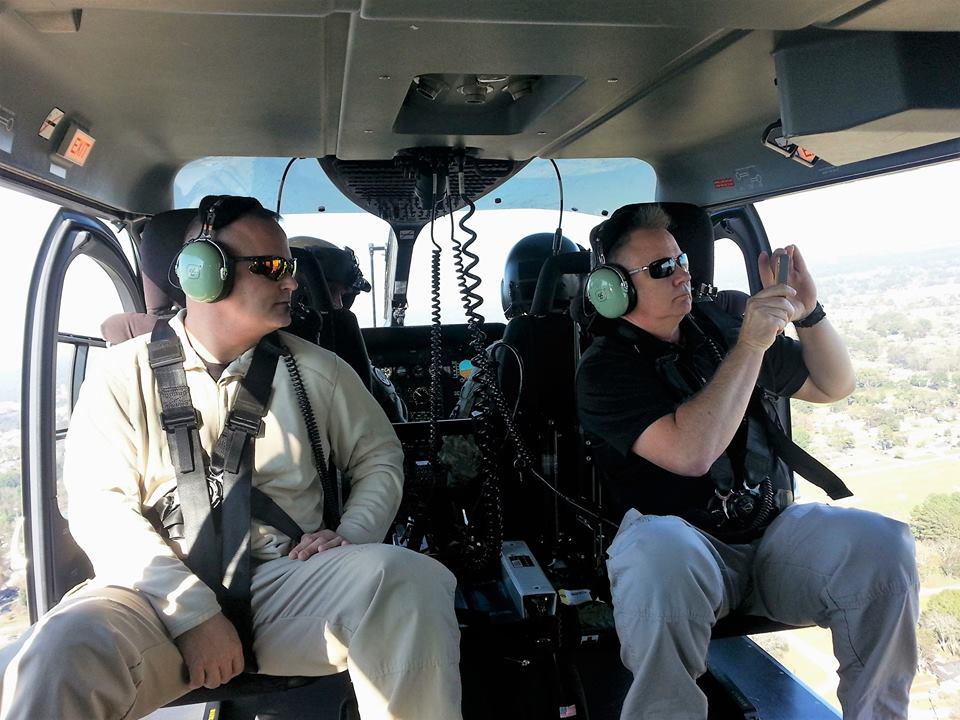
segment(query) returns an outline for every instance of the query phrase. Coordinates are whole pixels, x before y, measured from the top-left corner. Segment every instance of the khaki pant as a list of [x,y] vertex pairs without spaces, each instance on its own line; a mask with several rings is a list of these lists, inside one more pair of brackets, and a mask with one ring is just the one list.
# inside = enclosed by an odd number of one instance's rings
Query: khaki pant
[[[388,545],[370,544],[335,548],[302,561],[281,558],[255,567],[252,586],[255,634],[254,646],[261,674],[319,676],[348,669],[355,688],[360,712],[364,720],[456,720],[460,718],[459,631],[453,608],[454,578],[443,566],[426,556]],[[186,670],[178,650],[144,595],[125,588],[90,586],[72,592],[16,643],[0,655],[4,671],[0,709],[1,720],[111,720],[141,717],[187,692]]]
[[910,689],[917,665],[918,578],[912,537],[907,525],[871,512],[813,504],[792,505],[775,519],[760,540],[746,545],[726,545],[675,517],[643,515],[630,509],[608,551],[608,569],[623,663],[635,674],[621,712],[621,720],[705,720],[708,702],[694,681],[706,670],[707,651],[713,623],[733,611],[762,615],[792,625],[816,624],[831,629],[834,653],[840,663],[838,695],[845,720],[905,720]]

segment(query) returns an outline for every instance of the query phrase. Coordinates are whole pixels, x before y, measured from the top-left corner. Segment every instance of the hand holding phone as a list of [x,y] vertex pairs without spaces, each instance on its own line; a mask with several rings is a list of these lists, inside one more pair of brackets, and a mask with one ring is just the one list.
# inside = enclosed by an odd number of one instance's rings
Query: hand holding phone
[[778,260],[777,265],[777,284],[785,284],[788,282],[790,271],[790,256],[785,253],[777,256]]

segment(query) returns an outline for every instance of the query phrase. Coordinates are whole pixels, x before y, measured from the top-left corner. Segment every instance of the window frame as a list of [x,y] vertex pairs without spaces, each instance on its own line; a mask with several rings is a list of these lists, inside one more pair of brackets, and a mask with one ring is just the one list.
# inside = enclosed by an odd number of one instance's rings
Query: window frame
[[57,348],[62,341],[77,347],[72,375],[71,413],[85,372],[89,347],[107,345],[102,339],[59,332],[59,317],[66,273],[75,258],[84,255],[95,261],[112,281],[125,312],[145,312],[142,287],[113,231],[100,220],[78,211],[61,208],[54,217],[41,244],[31,278],[24,332],[21,402],[22,489],[29,612],[33,623],[61,598],[65,592],[92,574],[89,561],[70,536],[66,521],[60,514],[56,499],[56,445],[58,437],[56,415],[56,388]]

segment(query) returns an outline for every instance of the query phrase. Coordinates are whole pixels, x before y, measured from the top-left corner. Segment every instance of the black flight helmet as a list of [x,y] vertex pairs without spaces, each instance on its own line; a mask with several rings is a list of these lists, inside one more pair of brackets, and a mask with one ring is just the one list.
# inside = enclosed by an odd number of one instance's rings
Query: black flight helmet
[[[501,287],[501,298],[504,314],[508,320],[523,314],[529,313],[541,268],[546,261],[552,254],[554,234],[549,232],[528,235],[517,242],[510,251],[506,259]],[[576,292],[576,279],[565,274],[558,282],[551,311],[565,312]],[[566,237],[561,238],[560,253],[579,252],[579,247]]]
[[355,254],[350,247],[340,248],[332,243],[321,239],[307,236],[298,236],[289,239],[290,246],[304,248],[310,251],[318,260],[328,283],[336,283],[346,290],[342,296],[342,301],[344,309],[350,309],[360,292],[370,292],[372,285],[364,278]]

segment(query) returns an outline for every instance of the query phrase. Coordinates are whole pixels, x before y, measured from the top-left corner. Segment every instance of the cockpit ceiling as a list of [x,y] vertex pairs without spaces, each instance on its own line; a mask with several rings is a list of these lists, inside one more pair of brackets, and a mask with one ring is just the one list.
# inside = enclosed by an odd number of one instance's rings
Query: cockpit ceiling
[[[960,30],[957,1],[797,0],[787,3],[756,0],[609,0],[605,2],[388,0],[12,0],[0,4],[0,107],[14,113],[17,130],[10,153],[0,143],[0,166],[122,209],[149,213],[169,207],[171,178],[182,164],[203,156],[335,156],[343,160],[384,160],[411,146],[476,147],[482,157],[523,161],[531,157],[641,157],[666,178],[695,171],[687,155],[709,149],[722,160],[726,144],[739,150],[780,114],[771,53],[780,34],[806,28]],[[65,178],[50,175],[50,144],[35,133],[52,107],[59,107],[97,139],[95,151],[85,167],[69,167]],[[413,83],[424,76],[451,81],[430,101]],[[509,118],[483,117],[485,98],[495,99]]]

